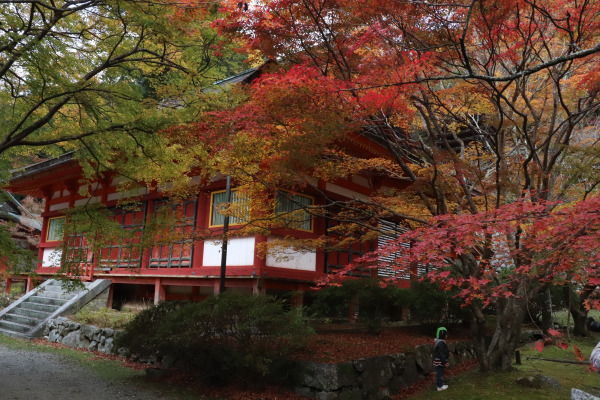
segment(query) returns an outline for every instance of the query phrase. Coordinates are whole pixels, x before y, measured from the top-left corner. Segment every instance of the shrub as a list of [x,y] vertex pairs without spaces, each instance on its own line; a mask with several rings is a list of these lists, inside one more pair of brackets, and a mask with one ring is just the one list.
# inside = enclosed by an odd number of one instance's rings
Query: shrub
[[383,321],[393,321],[401,319],[401,312],[403,307],[409,310],[411,320],[422,323],[441,324],[447,324],[458,322],[463,316],[460,299],[454,298],[456,291],[442,291],[438,285],[426,282],[412,282],[410,289],[404,289],[391,285],[385,285],[380,281],[372,279],[356,279],[343,282],[341,286],[333,286],[324,288],[316,292],[311,310],[316,316],[333,318],[348,317],[351,302],[356,302],[359,322],[363,322],[369,332],[376,333],[381,330]]
[[267,296],[246,296],[228,292],[220,296],[210,298],[198,303],[164,303],[141,312],[126,328],[124,332],[117,340],[117,346],[123,346],[142,356],[169,355],[185,363],[188,367],[196,370],[213,383],[225,383],[233,379],[251,384],[261,383],[270,380],[286,380],[292,371],[287,362],[288,354],[301,348],[312,331],[307,325],[301,309],[295,308],[286,312],[283,302]]
[[424,282],[411,282],[411,289],[406,289],[403,297],[406,305],[409,310],[411,320],[428,324],[450,324],[458,322],[464,317],[464,313],[461,307],[462,303],[460,299],[455,298],[456,291],[441,290],[438,284],[422,281]]
[[404,297],[402,290],[392,285],[386,285],[375,279],[351,279],[343,282],[341,286],[332,286],[324,288],[316,292],[314,301],[311,310],[316,316],[334,318],[345,318],[349,316],[351,302],[355,304],[359,322],[364,323],[369,333],[377,333],[381,331],[383,320],[401,320],[401,310]]

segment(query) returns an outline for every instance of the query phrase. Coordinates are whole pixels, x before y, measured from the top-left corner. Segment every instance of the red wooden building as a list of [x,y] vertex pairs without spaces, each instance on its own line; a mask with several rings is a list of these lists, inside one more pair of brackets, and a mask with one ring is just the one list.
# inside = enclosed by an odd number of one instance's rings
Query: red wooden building
[[[225,179],[221,176],[204,183],[199,177],[191,179],[197,184],[196,195],[175,207],[181,217],[173,229],[181,238],[169,244],[157,244],[143,250],[136,250],[132,245],[159,208],[170,205],[164,193],[143,188],[127,192],[118,191],[119,178],[107,178],[90,184],[82,184],[82,169],[71,152],[60,157],[29,166],[14,172],[8,189],[12,192],[45,199],[37,275],[43,279],[54,275],[63,259],[62,246],[64,239],[68,241],[68,251],[74,250],[83,255],[81,279],[103,278],[112,280],[108,306],[118,307],[123,302],[133,298],[151,301],[182,299],[198,300],[218,292],[222,246],[219,233],[223,231],[223,215],[219,214],[219,204],[224,203]],[[347,264],[355,258],[377,246],[377,241],[355,245],[343,251],[296,251],[290,248],[284,256],[269,253],[263,258],[258,251],[261,244],[285,235],[307,238],[316,238],[330,234],[331,221],[327,218],[309,218],[293,228],[274,232],[271,236],[255,235],[233,237],[228,241],[226,283],[227,290],[272,294],[301,293],[311,290],[315,281]],[[66,220],[65,211],[81,205],[101,202],[114,212],[115,221],[131,234],[130,239],[107,246],[95,254],[86,247],[84,236],[63,237],[63,227]],[[348,179],[332,182],[313,180],[303,193],[280,192],[281,198],[277,205],[286,210],[294,209],[295,205],[325,204],[324,194],[331,200],[363,199],[376,191],[397,189],[406,183],[367,176],[355,175]],[[347,140],[346,147],[362,157],[385,157],[387,153],[384,148],[357,135]],[[190,233],[198,229],[204,229],[215,233],[215,238],[208,240],[189,240]],[[134,208],[120,208],[120,202],[128,198],[135,198],[140,206]],[[230,82],[236,83],[251,76],[241,74]],[[92,193],[91,197],[81,196],[82,190]],[[33,281],[29,277],[27,289],[32,289]],[[235,228],[236,222],[234,217],[230,223]]]

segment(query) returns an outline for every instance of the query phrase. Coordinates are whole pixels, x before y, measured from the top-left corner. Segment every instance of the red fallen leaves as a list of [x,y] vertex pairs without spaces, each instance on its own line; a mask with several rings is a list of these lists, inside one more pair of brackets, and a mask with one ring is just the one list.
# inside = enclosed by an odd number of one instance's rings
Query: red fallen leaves
[[[309,340],[309,351],[304,351],[294,357],[300,360],[308,360],[329,363],[335,363],[348,361],[359,358],[387,354],[396,354],[412,350],[416,346],[428,343],[433,344],[433,333],[429,335],[421,333],[410,327],[402,327],[385,329],[378,336],[362,332],[352,331],[340,326],[332,326],[327,328],[330,332],[323,330]],[[466,340],[466,335],[462,335],[457,332],[452,335],[452,340],[460,340],[463,336]]]

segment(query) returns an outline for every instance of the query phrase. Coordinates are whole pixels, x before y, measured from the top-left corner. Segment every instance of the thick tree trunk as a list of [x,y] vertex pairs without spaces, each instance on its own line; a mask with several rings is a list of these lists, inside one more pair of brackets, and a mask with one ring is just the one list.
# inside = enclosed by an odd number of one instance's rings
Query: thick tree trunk
[[[569,299],[569,311],[573,318],[574,327],[573,334],[580,336],[588,336],[590,332],[589,332],[587,324],[588,315],[588,311],[585,306],[586,301],[595,289],[595,286],[586,286],[578,296],[574,293],[573,293],[571,288],[568,286],[564,288]],[[568,291],[571,291],[570,296]]]
[[482,310],[474,306],[471,307],[471,329],[473,345],[480,365],[480,369],[484,372],[495,370],[508,370],[512,369],[515,351],[519,343],[519,338],[524,317],[526,313],[526,303],[523,299],[528,297],[515,295],[507,299],[501,299],[496,303],[497,315],[497,322],[491,338],[486,337],[485,324],[485,319],[483,315]]
[[548,287],[542,292],[541,297],[541,309],[542,325],[541,327],[544,334],[547,334],[549,329],[553,328],[552,309],[552,302],[550,288]]

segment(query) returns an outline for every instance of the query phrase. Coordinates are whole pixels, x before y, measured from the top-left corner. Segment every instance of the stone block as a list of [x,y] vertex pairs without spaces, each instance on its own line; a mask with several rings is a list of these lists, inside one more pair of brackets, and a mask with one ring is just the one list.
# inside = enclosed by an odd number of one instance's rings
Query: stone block
[[317,392],[315,396],[315,400],[339,400],[339,393],[335,392],[329,392],[326,391],[322,392]]
[[329,364],[306,362],[302,362],[299,367],[305,372],[299,375],[299,380],[297,384],[323,391],[333,391],[341,389],[345,387],[354,386],[357,384],[357,378],[352,363],[333,364]]
[[363,358],[354,363],[356,368],[358,363],[362,371],[359,376],[359,385],[364,393],[375,393],[381,387],[386,387],[393,376],[392,369],[392,358],[388,356],[379,356],[377,357]]
[[559,388],[560,384],[554,379],[540,374],[533,376],[528,376],[517,379],[517,384],[521,386],[533,388]]
[[572,388],[571,391],[571,400],[600,400],[600,397],[596,396],[592,394],[588,393],[576,388]]
[[417,346],[415,348],[415,361],[417,366],[424,374],[428,374],[434,372],[433,361],[433,346],[428,344]]

